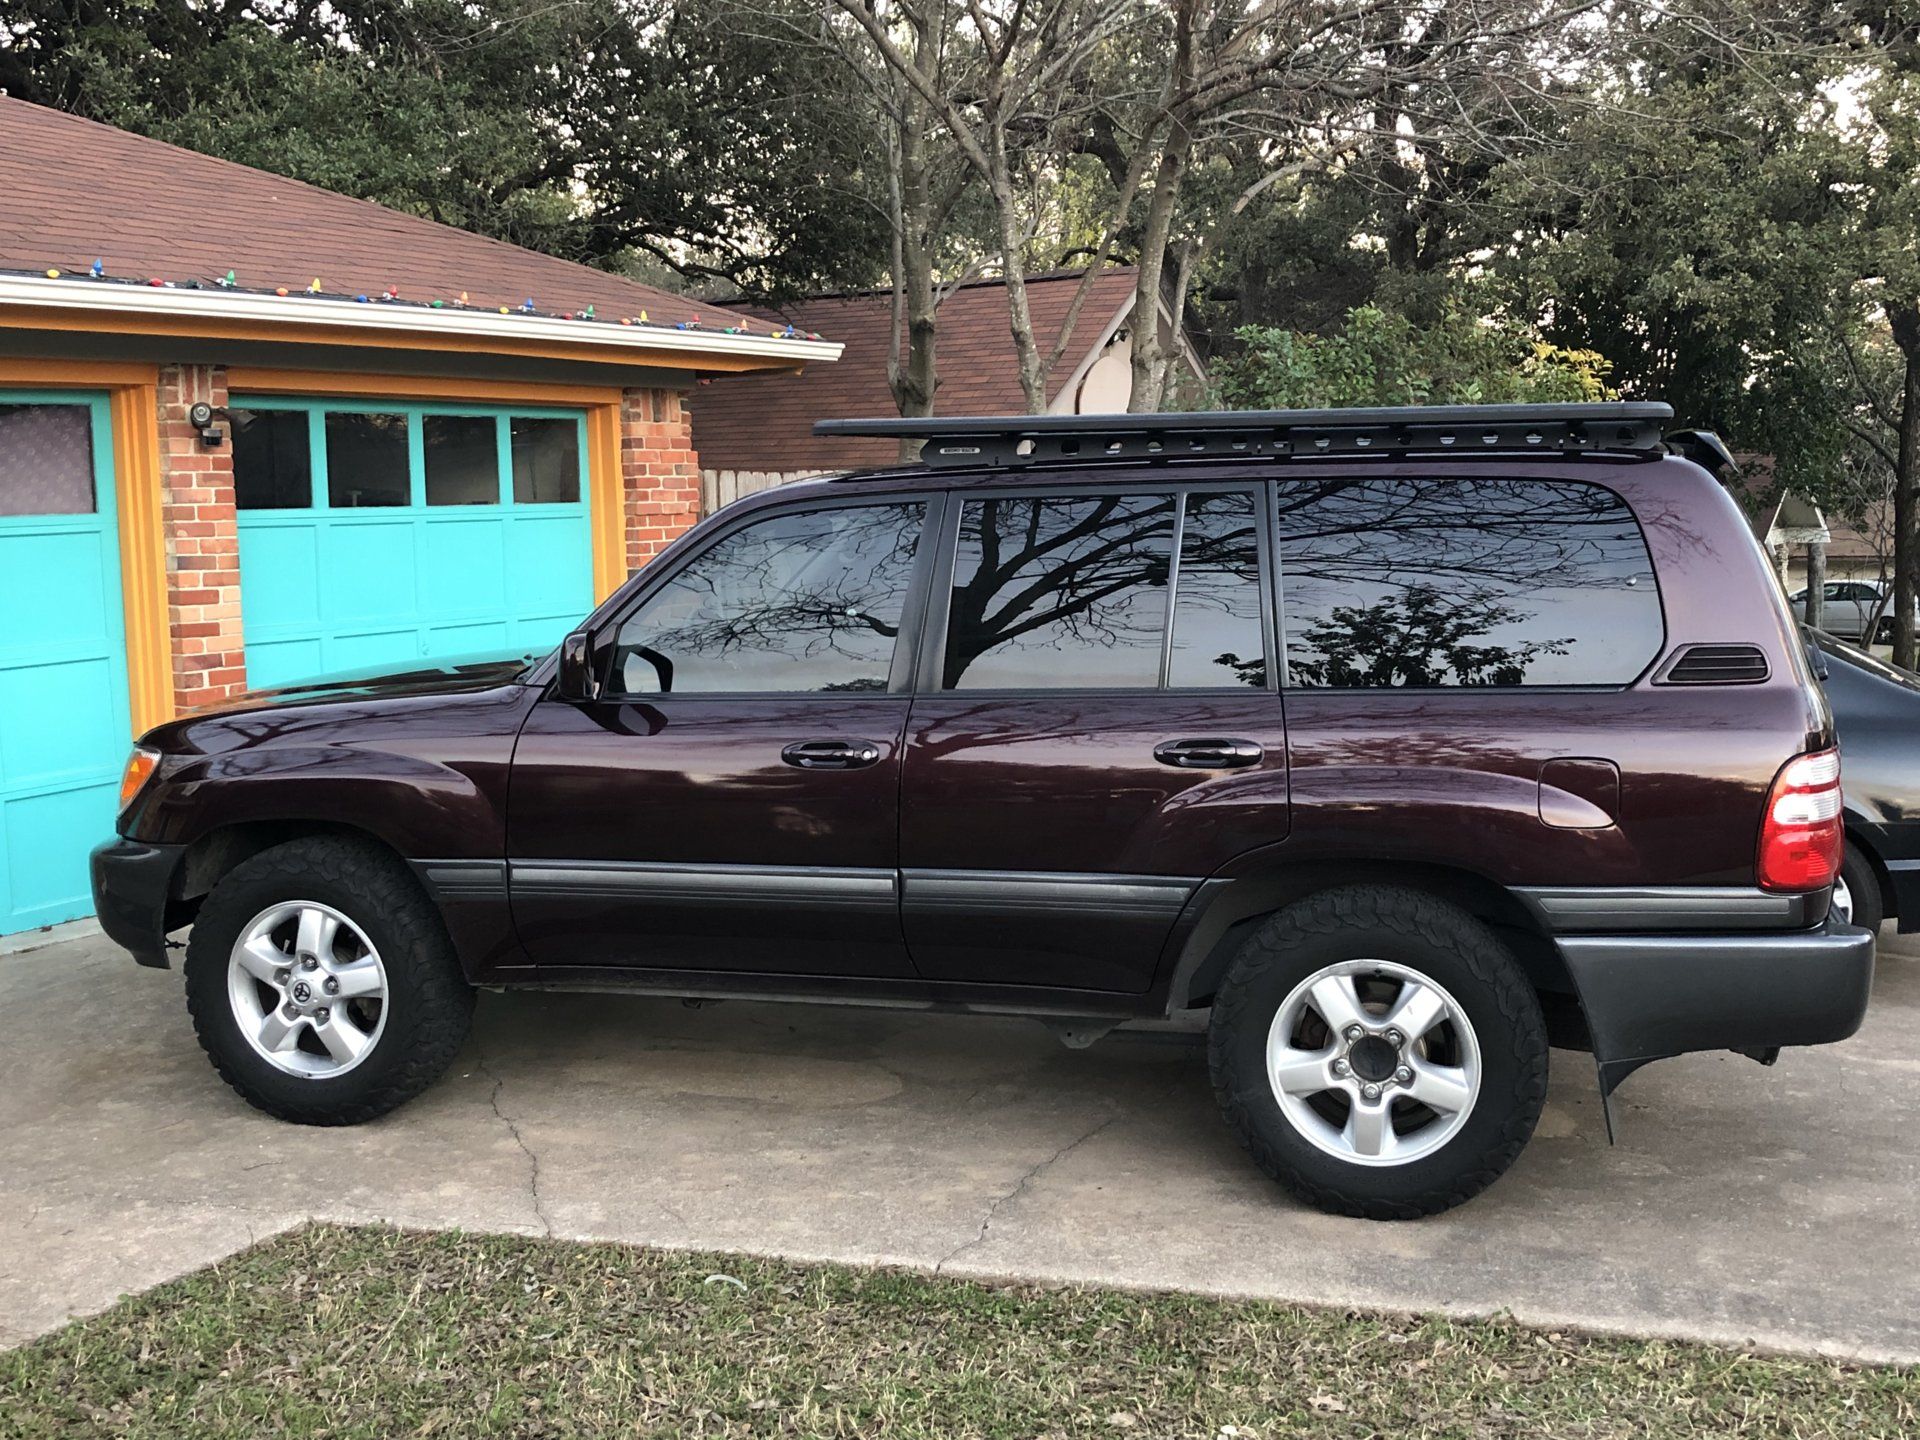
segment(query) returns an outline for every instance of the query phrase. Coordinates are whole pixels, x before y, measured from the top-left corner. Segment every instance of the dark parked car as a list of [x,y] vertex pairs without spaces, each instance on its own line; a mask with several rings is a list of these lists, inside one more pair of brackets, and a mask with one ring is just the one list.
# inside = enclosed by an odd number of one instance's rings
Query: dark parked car
[[350,1123],[384,1113],[430,1084],[463,1042],[475,986],[563,986],[1030,1013],[1079,1043],[1125,1019],[1210,1007],[1208,1063],[1227,1121],[1264,1169],[1316,1206],[1380,1218],[1432,1213],[1497,1179],[1529,1139],[1546,1094],[1549,1038],[1594,1051],[1604,1093],[1650,1059],[1725,1047],[1757,1057],[1851,1035],[1868,1002],[1873,938],[1828,914],[1842,838],[1834,729],[1786,604],[1734,501],[1705,468],[1718,442],[1660,434],[1666,406],[1633,405],[828,423],[830,431],[926,437],[923,464],[785,487],[728,506],[632,579],[546,659],[317,683],[157,727],[133,757],[117,839],[95,852],[101,922],[145,964],[166,964],[166,933],[191,923],[185,983],[199,1037],[222,1075],[255,1106],[295,1122]]
[[1874,930],[1890,918],[1904,934],[1920,930],[1920,675],[1892,665],[1828,635],[1807,630],[1836,723],[1845,769],[1846,853],[1835,891],[1834,908],[1855,924]]

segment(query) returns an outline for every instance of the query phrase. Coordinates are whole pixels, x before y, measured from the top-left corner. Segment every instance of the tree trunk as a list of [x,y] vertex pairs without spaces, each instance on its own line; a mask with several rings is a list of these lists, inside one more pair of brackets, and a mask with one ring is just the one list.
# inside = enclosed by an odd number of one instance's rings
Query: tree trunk
[[[932,415],[937,387],[937,292],[933,255],[934,203],[926,141],[929,120],[926,102],[908,86],[901,98],[898,141],[898,212],[896,216],[894,333],[890,337],[889,383],[898,413],[908,418]],[[918,459],[922,441],[903,437],[899,450],[900,459],[908,464]],[[919,34],[915,58],[918,64],[927,51],[926,37]]]
[[1893,657],[1895,665],[1916,669],[1915,599],[1920,596],[1920,300],[1889,308],[1893,334],[1905,360],[1894,493],[1894,514]]
[[1807,565],[1805,625],[1817,630],[1824,629],[1824,591],[1827,577],[1826,548],[1823,543],[1815,541],[1807,545]]
[[1003,127],[996,116],[991,123],[987,152],[990,163],[988,181],[996,215],[1011,333],[1015,348],[1018,373],[1028,414],[1039,414],[1047,411],[1047,371],[1035,340],[1025,280],[1024,238],[1021,232],[1017,199]]
[[1130,412],[1151,413],[1160,410],[1166,367],[1160,333],[1160,301],[1166,256],[1191,144],[1191,133],[1182,118],[1175,116],[1159,163],[1140,243],[1134,306],[1130,324],[1131,352]]

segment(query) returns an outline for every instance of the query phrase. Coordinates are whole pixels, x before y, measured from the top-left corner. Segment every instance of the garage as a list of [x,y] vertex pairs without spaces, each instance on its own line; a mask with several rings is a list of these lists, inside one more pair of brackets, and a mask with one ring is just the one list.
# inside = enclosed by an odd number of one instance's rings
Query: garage
[[697,519],[700,479],[684,397],[707,378],[832,362],[841,347],[737,311],[708,327],[690,298],[0,95],[0,193],[8,197],[0,237],[0,948],[40,943],[35,932],[92,914],[88,851],[114,833],[119,780],[133,739],[174,716],[316,677],[545,649]]
[[509,649],[550,648],[594,602],[584,415],[573,410],[238,397],[230,404],[243,622],[250,684],[268,688],[315,675]]
[[130,730],[110,423],[106,398],[77,392],[0,389],[0,646],[0,935],[91,914],[86,858],[90,845],[112,829],[117,784]]

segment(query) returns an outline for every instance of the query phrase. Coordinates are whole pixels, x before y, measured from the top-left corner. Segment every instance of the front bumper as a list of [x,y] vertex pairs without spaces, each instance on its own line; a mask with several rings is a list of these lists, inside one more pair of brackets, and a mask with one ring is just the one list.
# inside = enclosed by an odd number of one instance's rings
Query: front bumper
[[98,920],[109,938],[129,951],[140,965],[167,969],[166,939],[174,878],[186,846],[145,843],[120,837],[97,846],[91,853],[91,884]]
[[1864,1018],[1873,976],[1874,935],[1831,918],[1819,926],[1800,931],[1663,935],[1562,935],[1556,941],[1576,985],[1602,1075],[1618,1078],[1649,1061],[1695,1051],[1729,1049],[1762,1055],[1782,1047],[1831,1043],[1853,1035]]

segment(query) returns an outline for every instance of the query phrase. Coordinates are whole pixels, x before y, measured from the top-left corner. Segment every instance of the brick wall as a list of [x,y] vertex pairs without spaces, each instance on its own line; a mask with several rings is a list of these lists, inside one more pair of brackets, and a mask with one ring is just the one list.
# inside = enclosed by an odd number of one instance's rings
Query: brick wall
[[204,364],[162,367],[158,395],[166,563],[176,705],[182,709],[223,699],[245,688],[237,533],[230,443],[206,449],[187,417],[191,406],[202,401],[218,409],[228,403],[225,370]]
[[624,393],[621,410],[621,452],[626,518],[626,566],[630,573],[645,564],[700,518],[702,478],[692,438],[691,417],[680,392],[669,390],[629,390]]

